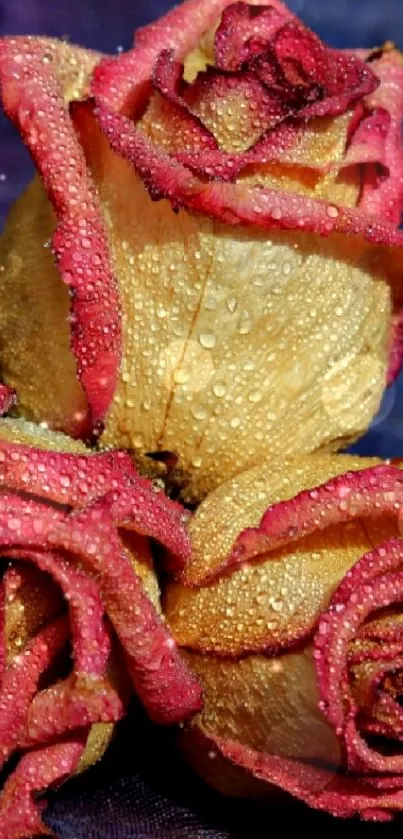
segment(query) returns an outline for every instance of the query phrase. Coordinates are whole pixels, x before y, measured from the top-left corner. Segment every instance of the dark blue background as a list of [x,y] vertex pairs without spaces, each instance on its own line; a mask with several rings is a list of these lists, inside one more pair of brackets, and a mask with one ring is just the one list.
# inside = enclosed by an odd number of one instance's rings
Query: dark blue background
[[[107,760],[86,775],[85,779],[73,782],[56,796],[49,812],[49,821],[64,839],[177,839],[260,839],[271,834],[278,816],[283,829],[312,831],[314,835],[331,827],[330,820],[289,804],[279,813],[271,808],[224,801],[204,788],[182,764],[171,745],[171,735],[163,735],[148,727],[143,718],[135,725],[132,718],[123,724],[123,730]],[[112,53],[130,46],[133,29],[160,15],[173,4],[165,0],[9,0],[0,0],[0,29],[2,34],[32,33],[66,37],[80,44]],[[289,5],[328,42],[338,47],[361,47],[378,45],[392,39],[403,51],[403,0],[290,0]],[[387,393],[379,417],[358,448],[362,452],[387,456],[403,456],[403,376]],[[29,179],[31,171],[30,161],[11,126],[3,119],[0,123],[0,215],[3,219],[7,208]],[[360,836],[390,835],[402,827],[363,825],[356,829]]]

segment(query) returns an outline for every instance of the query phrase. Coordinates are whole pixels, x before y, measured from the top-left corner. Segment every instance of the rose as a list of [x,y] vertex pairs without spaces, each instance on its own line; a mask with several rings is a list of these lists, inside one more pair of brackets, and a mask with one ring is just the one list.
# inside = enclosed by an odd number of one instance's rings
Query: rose
[[[45,791],[48,786],[84,769],[102,756],[111,738],[115,723],[124,715],[133,686],[152,719],[160,723],[178,722],[201,707],[199,684],[179,656],[176,646],[161,618],[158,583],[153,570],[149,536],[153,536],[171,551],[170,565],[182,567],[189,551],[184,509],[155,490],[149,481],[139,477],[128,454],[120,452],[90,452],[83,444],[19,420],[0,420],[0,539],[2,555],[7,557],[6,569],[0,585],[1,614],[4,620],[0,678],[0,762],[2,766],[14,752],[23,753],[0,794],[0,838],[23,839],[44,830],[34,795]],[[71,664],[64,648],[71,637]]]
[[403,807],[402,711],[401,706],[403,663],[402,627],[403,545],[398,525],[403,501],[403,475],[398,467],[346,456],[314,455],[292,461],[268,462],[241,474],[209,495],[191,519],[192,557],[180,580],[170,585],[165,599],[165,614],[177,642],[183,647],[185,658],[203,684],[204,708],[185,733],[183,747],[196,768],[212,783],[229,794],[254,794],[280,788],[316,808],[344,817],[360,814],[363,818],[388,819]]
[[[402,153],[400,132],[403,66],[400,54],[388,48],[363,55],[329,49],[278,1],[266,7],[216,0],[191,0],[136,35],[135,49],[108,60],[80,48],[41,39],[5,39],[1,46],[0,75],[5,110],[19,128],[37,166],[45,188],[36,180],[13,209],[3,240],[1,262],[1,360],[5,382],[18,391],[20,413],[80,437],[103,431],[102,442],[132,449],[140,462],[147,452],[174,450],[179,456],[175,479],[196,499],[228,477],[268,455],[267,433],[272,457],[339,445],[364,431],[380,402],[389,350],[392,374],[400,365],[399,281],[402,269],[402,235],[396,231],[402,205]],[[93,102],[76,102],[92,92]]]

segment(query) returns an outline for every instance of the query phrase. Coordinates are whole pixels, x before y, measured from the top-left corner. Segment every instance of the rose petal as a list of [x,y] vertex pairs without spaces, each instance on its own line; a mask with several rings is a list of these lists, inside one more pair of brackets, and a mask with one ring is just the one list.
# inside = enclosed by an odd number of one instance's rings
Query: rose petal
[[6,595],[4,581],[0,581],[0,586],[0,680],[2,680],[7,660],[7,641],[5,628],[6,612]]
[[[227,6],[231,5],[234,0],[190,0],[171,10],[157,21],[137,31],[135,35],[135,48],[116,59],[104,59],[96,68],[93,75],[93,92],[105,106],[122,113],[135,115],[147,99],[149,91],[149,84],[157,57],[165,49],[172,50],[176,59],[181,60],[198,44],[202,35],[215,23]],[[288,12],[279,0],[272,0],[271,4],[288,15]],[[260,5],[255,0],[250,5]]]
[[359,719],[360,733],[366,735],[376,734],[396,742],[403,741],[403,715],[399,699],[402,667],[403,663],[403,644],[383,644],[383,649],[387,648],[391,652],[395,647],[395,655],[386,657],[382,653],[382,647],[379,647],[380,654],[378,658],[373,657],[370,650],[368,656],[353,666],[349,655],[348,661],[352,692],[355,702],[360,708]]
[[[274,126],[287,114],[287,108],[278,95],[266,89],[254,73],[241,72],[228,75],[210,67],[205,73],[199,74],[195,82],[188,87],[184,95],[186,103],[191,110],[210,131],[217,142],[220,149],[229,152],[243,152],[253,145],[265,131]],[[217,145],[209,147],[214,149]]]
[[68,625],[65,619],[60,619],[41,630],[25,648],[20,655],[16,657],[4,672],[0,689],[0,763],[2,767],[19,742],[25,729],[29,707],[38,687],[39,679],[65,645],[68,635]]
[[[186,658],[202,681],[205,704],[200,714],[187,729],[190,739],[196,731],[210,738],[202,756],[196,741],[185,746],[193,764],[209,780],[231,794],[263,793],[265,783],[285,790],[309,804],[337,815],[377,819],[392,817],[403,805],[402,783],[403,761],[400,745],[403,739],[403,717],[400,699],[403,691],[403,619],[401,607],[403,596],[403,539],[393,538],[372,550],[372,543],[382,542],[391,517],[396,534],[399,530],[402,501],[400,490],[401,478],[395,466],[361,470],[359,458],[350,462],[354,470],[314,488],[311,469],[326,470],[326,458],[314,456],[301,461],[266,464],[232,480],[203,501],[193,517],[190,526],[194,550],[191,563],[202,567],[189,574],[202,588],[190,590],[193,598],[199,597],[205,624],[196,617],[186,588],[175,585],[177,602],[172,610],[169,589],[166,614],[177,641],[203,653],[185,652]],[[280,623],[285,613],[288,624],[295,625],[295,614],[304,621],[306,603],[312,621],[318,622],[317,593],[328,576],[327,559],[335,576],[324,594],[328,604],[319,619],[314,650],[311,646],[312,622],[302,644],[280,656],[250,655],[250,626],[260,608],[260,595],[270,601],[274,589],[264,570],[273,566],[273,578],[280,577],[278,602],[272,605]],[[269,493],[277,502],[304,486],[305,490],[291,501],[274,504],[264,516],[268,525],[266,546],[278,544],[279,539],[288,549],[260,556],[260,563],[228,570],[227,576],[211,582],[205,570],[217,565],[233,541],[232,527],[239,531],[240,522],[258,518]],[[338,507],[358,521],[343,527],[339,522],[333,530],[354,555],[365,541],[370,551],[343,572],[331,545],[326,545],[324,557],[320,551],[332,528],[327,527]],[[217,654],[218,622],[222,621],[221,635],[229,634],[222,612],[222,587],[228,586],[227,623],[233,632],[239,621],[235,661],[229,661],[222,642]],[[308,564],[301,573],[293,544],[300,534],[310,532],[315,519],[315,528],[305,549],[310,561],[319,560],[313,576],[315,591],[307,591]],[[328,474],[334,475],[346,463],[336,457],[327,459]],[[209,597],[218,615],[218,620],[206,606]],[[257,580],[259,570],[262,588],[259,593]],[[294,614],[286,613],[291,601]],[[253,777],[264,783],[253,786]],[[362,537],[357,537],[357,527],[362,528]],[[231,762],[223,764],[222,753]]]
[[[197,681],[183,663],[173,639],[155,612],[148,598],[144,596],[141,585],[122,555],[118,562],[117,546],[112,543],[97,556],[92,558],[93,567],[102,575],[102,591],[108,614],[122,643],[128,659],[128,666],[135,688],[146,707],[149,714],[154,721],[168,723],[177,722],[199,709],[201,704],[200,689]],[[85,531],[94,518],[96,525],[94,532],[98,533],[99,519],[104,517],[105,508],[102,504],[98,507],[75,516]],[[102,527],[101,532],[96,538],[102,540]]]
[[255,7],[249,3],[235,2],[225,9],[223,13],[221,23],[215,35],[215,57],[217,67],[226,71],[238,71],[244,63],[249,61],[257,54],[264,51],[271,43],[275,34],[281,26],[293,16],[289,9],[281,4],[266,6],[262,5]]
[[64,452],[78,454],[88,454],[92,452],[82,441],[72,438],[60,432],[50,430],[45,423],[39,425],[20,417],[0,417],[0,441],[2,441],[46,450],[49,452]]
[[60,591],[50,576],[23,562],[14,562],[6,568],[3,578],[5,604],[4,627],[6,650],[6,663],[10,664],[13,660],[37,634],[44,627],[62,616],[65,611],[65,603]]
[[[367,217],[357,215],[339,208],[333,203],[323,201],[309,204],[300,196],[288,196],[278,190],[249,189],[248,200],[256,199],[258,205],[263,194],[262,206],[245,208],[245,195],[244,190],[249,188],[246,184],[240,184],[233,188],[237,193],[225,189],[228,185],[208,184],[191,176],[186,168],[177,170],[171,157],[165,156],[163,166],[159,155],[157,162],[161,166],[156,179],[155,174],[156,161],[153,159],[145,175],[142,167],[150,150],[149,146],[145,151],[140,138],[137,150],[142,176],[148,178],[148,185],[153,196],[157,197],[162,195],[170,199],[174,207],[183,206],[191,210],[200,211],[204,217],[209,215],[216,219],[234,224],[247,225],[260,225],[259,217],[263,217],[262,227],[270,228],[283,226],[299,231],[303,228],[317,231],[324,236],[337,229],[354,234],[355,243],[361,242],[361,235],[369,237],[389,244],[396,235],[396,231],[386,226],[381,230],[374,230],[375,222]],[[151,69],[158,55],[158,36],[161,36],[160,47],[172,46],[176,58],[182,58],[185,50],[181,32],[170,25],[174,18],[169,17],[155,27],[148,30],[145,36],[138,41],[138,49],[126,57],[121,65],[117,62],[103,65],[95,75],[93,90],[99,104],[111,110],[118,110],[135,118],[140,115],[144,107],[144,99],[149,93],[149,80],[151,76]],[[139,422],[134,411],[128,409],[133,401],[131,397],[131,386],[136,377],[129,362],[122,373],[129,387],[122,386],[122,400],[115,404],[110,415],[111,422],[105,439],[116,444],[117,436],[116,429],[117,424],[131,444],[134,437],[138,440],[144,436],[143,429],[138,433]],[[354,96],[360,97],[376,83],[372,71],[353,56],[333,56],[334,62],[332,81],[334,97],[341,94],[342,77],[346,68],[352,74],[348,76],[349,85],[348,95],[351,95],[350,82],[353,87]],[[131,232],[128,228],[125,238],[127,252],[121,253],[120,242],[117,243],[116,252],[124,279],[124,298],[129,297],[127,283],[138,276],[138,263],[151,260],[152,244],[147,240],[147,250],[143,253],[138,236],[133,246]],[[109,202],[111,190],[103,173],[108,166],[114,180],[118,178],[124,180],[129,177],[129,169],[120,164],[112,154],[107,163],[101,154],[102,161],[94,161],[93,167],[100,181],[100,189]],[[153,408],[156,402],[158,410],[161,406],[161,401],[153,397],[162,389],[159,381],[151,399],[145,398],[144,403],[152,415],[151,423],[160,429],[148,450],[161,446],[170,448],[163,436],[165,431],[164,418],[154,418]],[[120,191],[119,207],[113,203],[115,213],[124,220],[122,209],[124,205],[123,191]],[[111,236],[119,239],[121,226],[112,221]],[[128,126],[123,123],[116,127],[116,135],[121,139]],[[130,76],[133,80],[132,91],[128,90],[128,77],[125,81],[123,76],[131,67]],[[169,414],[180,413],[173,398],[169,404]],[[207,446],[206,437],[208,433],[203,426],[200,430],[203,448]],[[190,41],[193,36],[194,19],[181,18],[181,23],[189,22],[191,31]],[[98,142],[95,132],[88,146],[93,148]],[[272,210],[269,222],[267,210],[267,202],[273,202]],[[148,317],[139,315],[138,319],[148,325]],[[191,7],[185,5],[179,11],[187,14]],[[195,224],[202,225],[207,219],[195,219]],[[163,362],[157,355],[154,362],[162,366]],[[201,455],[195,459],[203,462],[203,472],[205,458]],[[117,142],[114,146],[115,151],[122,151]],[[148,438],[152,428],[150,427],[144,435]],[[166,223],[167,211],[160,222]],[[354,202],[357,196],[356,188],[353,188]],[[108,91],[113,88],[113,101]],[[258,231],[254,228],[253,235],[258,237]],[[369,262],[372,258],[372,253],[368,251]],[[388,267],[395,260],[387,260]],[[128,268],[128,263],[133,264],[133,269]],[[159,355],[164,355],[165,345]],[[204,254],[203,247],[200,252],[202,258]],[[173,271],[177,262],[172,262]],[[208,196],[212,198],[209,207]],[[244,235],[251,235],[249,229]],[[127,409],[123,406],[127,399]],[[403,239],[399,237],[398,242],[402,243]],[[360,77],[361,70],[365,78]],[[180,287],[179,278],[176,287]],[[194,45],[189,42],[189,49]],[[225,192],[220,192],[223,185]],[[241,432],[234,437],[241,437]],[[128,123],[133,131],[132,123]],[[180,20],[175,16],[176,23]],[[179,181],[183,174],[183,181]],[[186,462],[183,469],[187,469]],[[131,342],[132,352],[134,348]]]
[[[193,548],[192,556],[182,576],[186,586],[204,585],[263,555],[270,556],[270,552],[297,542],[301,539],[331,526],[358,519],[368,515],[381,521],[387,515],[397,518],[403,492],[403,473],[396,466],[378,465],[369,459],[316,456],[311,461],[303,460],[299,480],[294,481],[294,492],[291,498],[267,505],[270,495],[273,501],[288,495],[287,485],[282,487],[281,473],[269,461],[224,485],[206,500],[193,517],[190,526]],[[215,526],[217,504],[221,512],[223,524],[219,529]],[[324,483],[320,483],[320,477],[328,474],[337,475]],[[263,514],[259,525],[253,525],[261,510]],[[294,472],[293,462],[285,460],[289,470]],[[256,502],[256,486],[260,494],[260,503]],[[301,486],[310,487],[299,492]]]
[[176,583],[169,586],[164,599],[164,612],[175,639],[181,647],[228,659],[259,652],[271,655],[299,646],[314,630],[322,612],[326,607],[335,584],[368,547],[366,534],[358,522],[352,533],[346,527],[329,527],[324,533],[303,539],[294,546],[261,554],[256,562],[230,569],[230,573],[216,579],[209,578],[196,588],[194,565],[191,571],[192,588]]
[[272,40],[272,45],[275,58],[279,65],[286,82],[290,87],[305,88],[305,93],[309,92],[311,85],[315,88],[323,88],[325,96],[331,75],[331,69],[330,52],[321,39],[303,25],[296,21],[289,21],[276,31]]
[[[389,80],[390,71],[399,73],[388,53],[386,62],[384,58],[375,63],[375,67],[379,64],[382,83],[380,89],[370,98],[375,106],[361,122],[352,137],[345,161],[346,165],[365,164],[362,176],[363,180],[359,205],[363,209],[372,214],[381,214],[393,223],[399,224],[402,207],[403,157],[401,135],[401,116],[403,108],[403,101],[399,95],[396,96],[395,87]],[[391,334],[389,364],[387,375],[387,385],[391,384],[399,373],[403,358],[403,344],[401,332],[402,313],[399,305],[393,317]],[[390,109],[377,105],[378,101]],[[388,104],[389,99],[392,104],[391,108]],[[388,93],[394,94],[388,97]]]
[[40,814],[41,806],[36,803],[34,796],[38,793],[43,793],[52,785],[65,779],[74,772],[82,754],[85,742],[84,738],[76,737],[75,739],[34,751],[23,756],[14,771],[7,780],[0,797],[0,839],[31,839],[32,835],[41,834],[52,835],[43,823]]
[[318,694],[312,650],[308,645],[304,651],[299,650],[274,657],[266,655],[244,655],[236,660],[218,659],[213,655],[185,653],[186,660],[199,678],[203,688],[204,708],[186,729],[201,731],[205,734],[224,739],[235,739],[244,745],[262,752],[268,752],[286,758],[324,765],[337,771],[343,757],[336,734],[324,718],[318,706]]
[[[353,568],[337,589],[331,601],[329,610],[322,616],[315,641],[315,656],[322,710],[335,729],[339,737],[343,738],[347,751],[349,767],[354,771],[403,772],[403,756],[386,755],[377,752],[366,743],[359,731],[356,719],[358,711],[354,696],[349,689],[346,663],[348,646],[365,620],[373,612],[402,601],[403,575],[400,571],[403,553],[403,542],[399,539],[393,539],[363,557]],[[399,670],[399,657],[391,668]],[[387,671],[391,665],[385,665]]]
[[86,742],[85,749],[75,770],[75,774],[80,774],[86,771],[97,763],[104,755],[112,740],[115,728],[114,723],[97,723],[92,725]]
[[372,92],[378,85],[378,81],[370,66],[357,57],[346,52],[327,48],[315,34],[299,23],[288,22],[275,34],[273,46],[274,54],[289,85],[295,85],[297,90],[302,87],[303,101],[312,96],[312,103],[304,104],[298,114],[302,117],[334,115],[343,113],[353,104]]
[[[133,482],[140,480],[145,488],[150,486],[149,482],[139,478],[132,459],[126,452],[114,452],[96,453],[86,450],[79,454],[62,451],[53,451],[19,443],[15,443],[0,439],[0,480],[1,486],[15,489],[73,507],[80,507],[115,489],[127,490]],[[0,438],[2,429],[0,425]]]
[[25,731],[19,739],[19,747],[25,749],[56,739],[78,729],[100,723],[116,722],[123,716],[124,707],[116,691],[106,679],[86,677],[84,673],[73,676],[37,693],[30,704]]
[[[403,57],[396,50],[386,51],[372,63],[373,68],[381,83],[377,90],[367,99],[367,107],[371,108],[375,114],[386,112],[389,116],[389,129],[384,138],[384,147],[383,158],[379,161],[388,169],[389,177],[385,177],[384,172],[378,170],[374,173],[370,170],[365,181],[360,203],[360,207],[371,216],[384,218],[396,226],[400,223],[403,206],[403,148],[401,131],[403,106]],[[382,131],[385,131],[386,121],[384,116]]]
[[[152,79],[154,88],[162,95],[158,99],[161,104],[162,125],[157,126],[160,136],[156,135],[155,140],[158,144],[163,144],[165,148],[174,149],[179,146],[196,151],[202,149],[214,149],[218,147],[213,135],[189,106],[184,98],[186,86],[182,79],[183,65],[175,61],[172,54],[169,50],[164,50],[159,56],[154,70]],[[153,101],[152,99],[145,118],[150,121],[152,127],[155,131],[155,116],[152,109]]]
[[185,527],[186,515],[183,507],[154,490],[150,481],[139,477],[130,456],[123,452],[115,452],[96,454],[90,453],[79,456],[65,452],[51,452],[19,444],[10,443],[0,439],[0,485],[12,488],[78,508],[110,492],[111,514],[118,525],[155,538],[163,543],[172,553],[171,561],[172,567],[182,568],[190,552],[189,538]]
[[167,198],[176,209],[182,207],[205,214],[229,224],[252,224],[267,229],[292,229],[313,231],[327,237],[333,232],[340,232],[349,235],[361,236],[373,243],[403,247],[403,235],[392,226],[359,210],[352,210],[347,207],[337,207],[331,203],[274,190],[250,187],[241,183],[236,184],[214,183],[205,184],[172,158],[151,144],[146,136],[133,126],[132,122],[120,116],[99,108],[98,115],[101,126],[113,150],[125,158],[134,165],[144,181],[153,199]]
[[[300,646],[313,632],[339,581],[369,548],[374,540],[381,541],[399,533],[396,520],[390,519],[358,520],[323,529],[280,549],[266,549],[254,561],[227,568],[226,574],[217,575],[217,570],[224,565],[238,534],[257,523],[267,506],[290,496],[294,496],[304,487],[315,488],[331,475],[342,474],[348,469],[362,470],[363,466],[369,466],[372,461],[334,456],[316,455],[296,460],[284,460],[276,465],[270,460],[238,476],[225,484],[204,500],[192,517],[189,526],[193,549],[191,558],[178,583],[168,585],[164,600],[164,612],[176,641],[183,647],[217,657],[232,658],[258,652],[272,654]],[[299,523],[294,506],[293,523]]]
[[[7,114],[20,130],[39,170],[57,217],[57,225],[51,242],[60,274],[70,292],[72,303],[71,344],[77,363],[77,372],[88,401],[88,417],[83,416],[83,406],[77,388],[73,386],[74,399],[77,403],[76,418],[59,416],[60,398],[49,411],[49,422],[67,427],[73,436],[99,429],[114,393],[120,354],[120,319],[116,283],[111,271],[106,235],[91,180],[63,99],[61,85],[52,65],[43,61],[43,45],[34,41],[3,39],[0,52],[0,76],[4,106]],[[49,389],[49,369],[47,369],[46,397],[52,400],[55,395]],[[24,403],[23,384],[19,382],[17,388]],[[34,321],[31,309],[28,316]]]
[[[308,168],[313,171],[310,175],[313,187],[310,193],[314,195],[317,184],[318,176],[332,170],[333,177],[338,166],[343,169],[345,165],[345,149],[351,117],[351,112],[333,119],[321,118],[299,124],[297,120],[286,119],[277,127],[266,132],[260,138],[248,151],[239,154],[227,153],[222,150],[210,150],[199,152],[175,152],[176,159],[197,174],[202,174],[222,180],[234,181],[245,168],[254,165],[256,174],[260,173],[265,180],[271,172],[266,165],[275,162],[298,168],[295,174],[296,178],[309,183],[308,174],[298,169]],[[279,187],[285,171],[278,169]],[[146,134],[152,137],[147,129]],[[141,127],[145,127],[142,120]]]
[[[59,509],[11,495],[3,494],[0,521],[2,528],[1,542],[4,549],[24,548],[55,551],[62,549],[77,557],[98,577],[106,610],[114,626],[128,658],[128,666],[136,688],[150,715],[156,721],[170,723],[178,721],[200,708],[200,689],[194,677],[189,673],[178,652],[175,644],[144,592],[142,585],[122,548],[117,531],[110,518],[108,500],[70,516]],[[36,525],[39,518],[41,522],[41,531],[39,536]]]
[[210,738],[212,749],[217,748],[220,753],[233,763],[251,773],[257,779],[276,786],[308,804],[311,808],[326,811],[335,816],[347,818],[359,814],[362,818],[377,821],[390,820],[396,812],[403,809],[403,791],[389,792],[376,791],[363,779],[340,775],[321,768],[275,756],[254,751],[234,741],[217,738]]
[[14,552],[16,557],[32,562],[43,571],[47,571],[60,586],[69,605],[74,667],[74,675],[36,695],[30,706],[26,731],[19,739],[19,746],[35,743],[42,743],[75,728],[101,721],[106,722],[119,720],[123,712],[122,703],[112,686],[106,680],[105,675],[110,653],[110,637],[103,623],[103,605],[101,601],[98,584],[81,570],[71,565],[61,557],[53,553],[20,549],[8,553],[10,557]]
[[388,111],[383,108],[379,107],[373,109],[360,120],[350,139],[348,150],[345,159],[345,166],[360,164],[376,163],[386,168],[387,162],[386,139],[390,129],[391,121],[391,117]]
[[398,310],[393,317],[392,321],[390,345],[389,358],[389,364],[387,374],[387,383],[388,385],[392,384],[398,375],[401,369],[403,360],[403,311]]
[[225,569],[256,557],[265,550],[269,550],[285,545],[313,532],[324,529],[330,525],[369,515],[379,517],[387,515],[396,515],[403,500],[403,476],[400,470],[392,466],[374,466],[359,472],[347,473],[330,481],[315,489],[304,491],[294,499],[274,505],[266,511],[258,528],[246,529],[237,539],[230,556],[221,566],[216,568],[215,575],[222,573]]
[[[13,551],[8,551],[8,556],[34,563],[40,570],[49,573],[60,587],[69,606],[70,620],[70,625],[72,636],[74,666],[76,671],[95,678],[104,675],[110,654],[110,638],[106,628],[103,623],[104,609],[100,596],[98,583],[79,568],[74,567],[60,555],[49,552],[28,550],[19,548]],[[39,517],[35,524],[36,530],[40,533],[41,521]]]

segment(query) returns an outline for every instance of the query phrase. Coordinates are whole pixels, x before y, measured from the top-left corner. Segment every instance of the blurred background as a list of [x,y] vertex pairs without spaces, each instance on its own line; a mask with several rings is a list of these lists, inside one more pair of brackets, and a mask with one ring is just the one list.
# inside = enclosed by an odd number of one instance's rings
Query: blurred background
[[[279,817],[283,828],[292,827],[298,818],[298,828],[315,832],[336,826],[328,817],[308,814],[306,810],[291,804],[277,812],[259,805],[251,807],[238,802],[224,802],[193,779],[170,745],[170,735],[164,735],[166,742],[161,750],[161,739],[142,718],[140,727],[128,721],[108,760],[90,772],[85,778],[68,785],[55,799],[48,820],[63,839],[199,839],[257,839],[268,836],[273,818]],[[173,5],[168,0],[45,0],[0,0],[0,34],[43,34],[60,37],[82,45],[115,54],[131,46],[133,29],[161,15]],[[288,0],[288,5],[327,42],[336,47],[371,47],[392,39],[403,51],[403,0]],[[354,449],[362,453],[403,457],[403,375],[386,393],[381,409],[369,433]],[[0,123],[0,220],[2,225],[9,206],[28,181],[32,172],[30,160],[12,126],[1,116]],[[355,833],[365,837],[379,835],[380,826],[357,825]],[[399,827],[382,826],[383,837],[397,834]]]

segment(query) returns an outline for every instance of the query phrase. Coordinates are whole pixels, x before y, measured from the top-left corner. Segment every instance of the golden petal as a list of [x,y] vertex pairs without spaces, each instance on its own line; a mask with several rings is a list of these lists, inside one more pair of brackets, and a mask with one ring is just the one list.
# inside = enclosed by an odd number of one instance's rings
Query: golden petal
[[1,302],[0,315],[1,372],[4,379],[18,392],[18,409],[27,419],[40,421],[44,420],[55,428],[66,428],[65,417],[86,415],[86,398],[77,378],[76,363],[70,348],[69,294],[57,271],[49,245],[56,223],[54,214],[40,180],[36,178],[13,206],[0,241],[0,298]]
[[13,563],[12,583],[7,586],[7,596],[5,608],[5,643],[7,663],[11,662],[17,655],[21,654],[25,646],[37,633],[44,626],[62,614],[64,607],[64,601],[57,586],[49,576],[26,564],[21,565]]
[[366,265],[367,246],[336,236],[325,242],[317,237],[290,232],[274,232],[268,237],[253,230],[230,229],[184,212],[175,215],[166,202],[152,203],[129,166],[104,147],[105,161],[94,171],[106,212],[122,297],[124,348],[118,389],[107,419],[104,440],[108,444],[132,447],[140,453],[160,449],[177,450],[184,473],[192,476],[193,486],[188,493],[200,496],[229,476],[271,454],[272,458],[315,449],[323,445],[338,446],[342,438],[359,435],[378,406],[384,381],[390,310],[390,291],[377,272]]
[[323,762],[336,768],[340,762],[340,749],[336,735],[319,710],[314,664],[311,647],[307,647],[303,652],[291,653],[271,659],[260,656],[251,656],[236,662],[224,661],[191,653],[186,653],[186,660],[199,677],[204,689],[204,707],[194,723],[205,733],[238,741],[257,750],[291,758]]
[[257,525],[267,507],[276,502],[290,498],[302,490],[312,488],[347,470],[358,470],[373,465],[379,461],[345,456],[316,455],[312,457],[274,464],[269,461],[237,477],[214,492],[202,503],[190,521],[190,531],[193,547],[192,557],[184,575],[184,585],[180,582],[169,585],[165,596],[164,611],[176,640],[183,647],[220,656],[237,656],[250,652],[271,651],[294,644],[311,630],[340,580],[358,559],[373,545],[398,532],[397,524],[392,520],[352,522],[332,527],[262,556],[252,563],[247,563],[209,585],[203,586],[203,579],[209,576],[229,553],[238,535],[244,528]]
[[114,733],[115,723],[96,723],[91,726],[84,751],[78,764],[75,774],[81,774],[100,760],[103,756],[110,744]]
[[152,553],[149,539],[134,532],[120,530],[120,534],[131,562],[136,573],[142,581],[145,590],[149,598],[158,612],[161,613],[160,594],[160,590],[158,580],[154,568]]
[[[333,234],[328,240],[294,231],[264,233],[250,228],[229,227],[182,211],[176,215],[166,201],[152,202],[130,166],[111,152],[105,139],[93,134],[87,151],[105,215],[121,294],[124,346],[118,385],[107,417],[103,443],[117,447],[129,447],[139,455],[160,449],[178,451],[188,499],[201,497],[223,480],[271,455],[273,459],[325,447],[335,448],[364,431],[378,407],[384,385],[392,297],[382,262],[373,260],[373,250],[361,240]],[[48,237],[37,216],[51,218],[44,196],[31,186],[31,213],[28,218],[22,205],[8,227],[2,261],[6,268],[0,278],[2,358],[7,382],[19,389],[22,413],[58,426],[66,410],[83,411],[83,395],[75,377],[75,363],[69,349],[67,294],[42,243]],[[19,227],[17,263],[13,265],[12,230]]]
[[65,452],[81,454],[90,454],[91,452],[82,441],[73,439],[62,433],[49,430],[46,425],[42,426],[25,420],[21,418],[12,418],[0,418],[0,439],[7,442],[25,445],[30,445],[40,449],[58,452]]
[[[263,794],[263,788],[216,755],[210,741],[197,740],[197,733],[239,743],[259,752],[325,766],[327,782],[344,762],[344,754],[335,730],[322,714],[310,631],[334,590],[349,568],[369,549],[399,532],[397,521],[388,518],[357,520],[346,525],[329,528],[257,559],[252,564],[236,569],[230,575],[203,587],[202,581],[229,551],[239,531],[258,524],[264,511],[273,503],[295,497],[300,491],[316,487],[335,475],[371,467],[380,461],[347,456],[315,455],[275,464],[269,461],[235,478],[211,494],[199,507],[189,523],[195,551],[185,578],[194,588],[177,583],[167,589],[165,614],[175,638],[184,649],[183,654],[203,685],[204,707],[183,736],[183,748],[188,759],[209,782],[228,794],[246,795]],[[352,692],[362,709],[369,708],[371,719],[389,725],[388,710],[371,695],[371,679],[385,663],[379,661],[353,665]],[[350,653],[359,652],[391,628],[396,636],[396,622],[401,623],[402,616],[387,612],[365,624],[365,632],[373,634],[355,640]],[[296,647],[275,655],[276,642],[286,641],[288,649],[296,639],[301,625],[308,631]],[[401,684],[392,682],[390,689],[393,696],[401,692]]]

